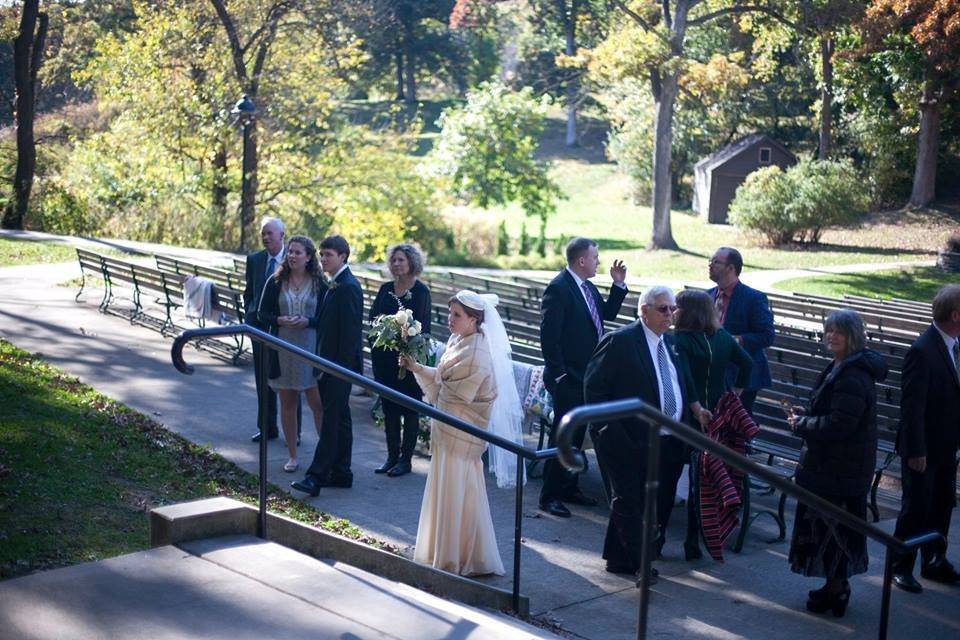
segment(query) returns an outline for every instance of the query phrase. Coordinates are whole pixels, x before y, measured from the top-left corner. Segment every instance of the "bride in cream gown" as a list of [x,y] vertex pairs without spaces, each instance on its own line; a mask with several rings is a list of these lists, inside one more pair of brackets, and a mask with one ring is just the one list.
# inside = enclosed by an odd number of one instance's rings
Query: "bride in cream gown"
[[[414,559],[442,570],[466,576],[493,574],[504,575],[504,567],[498,550],[488,501],[481,457],[487,446],[486,442],[433,419],[431,425],[431,461],[421,509]],[[489,340],[484,330],[484,320],[497,313],[490,299],[470,291],[460,291],[449,303],[449,324],[451,335],[445,350],[436,367],[427,367],[402,357],[402,364],[413,372],[428,401],[439,409],[486,430],[497,393],[496,378]]]

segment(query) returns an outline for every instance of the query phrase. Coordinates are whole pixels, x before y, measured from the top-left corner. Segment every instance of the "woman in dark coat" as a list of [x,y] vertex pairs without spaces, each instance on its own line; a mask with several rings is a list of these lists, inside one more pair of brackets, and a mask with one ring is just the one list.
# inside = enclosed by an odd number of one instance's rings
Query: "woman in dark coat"
[[[691,400],[699,400],[703,408],[713,413],[721,397],[727,390],[725,373],[731,364],[736,366],[737,374],[733,389],[738,395],[749,382],[753,363],[752,358],[728,332],[720,326],[713,301],[705,292],[694,290],[683,290],[676,296],[677,310],[674,318],[675,342],[677,353],[689,369],[693,383],[694,396]],[[690,482],[691,491],[687,509],[688,515],[687,535],[684,544],[685,556],[687,560],[697,559],[703,556],[699,546],[700,520],[698,509],[699,497],[697,461],[700,453],[694,452],[691,457]]]
[[[829,315],[824,325],[824,342],[834,359],[820,375],[811,396],[809,411],[795,405],[787,418],[791,428],[804,442],[795,478],[796,483],[861,519],[866,519],[867,498],[875,466],[877,440],[875,383],[886,378],[887,368],[884,358],[878,353],[865,347],[865,334],[861,318],[853,310],[838,310]],[[816,510],[798,502],[789,557],[792,571],[803,575],[827,578],[824,587],[810,592],[806,608],[816,614],[831,610],[836,617],[844,615],[850,596],[849,577],[868,571],[867,537],[822,517]]]
[[[421,322],[421,332],[429,334],[431,327],[431,292],[418,278],[423,268],[423,256],[417,248],[409,244],[398,244],[387,251],[388,267],[394,281],[385,283],[381,286],[370,310],[370,321],[381,315],[396,313],[402,307],[412,311],[414,320]],[[419,415],[382,397],[387,447],[387,461],[374,471],[394,478],[411,472],[411,460],[419,432]],[[407,375],[402,379],[398,378],[398,353],[374,347],[371,352],[372,366],[375,380],[417,400],[422,400],[422,392],[413,375]]]

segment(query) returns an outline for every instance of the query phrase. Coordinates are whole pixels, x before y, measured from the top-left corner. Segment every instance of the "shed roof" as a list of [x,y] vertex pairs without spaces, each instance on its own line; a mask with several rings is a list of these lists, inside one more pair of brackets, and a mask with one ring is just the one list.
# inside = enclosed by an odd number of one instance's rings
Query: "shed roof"
[[707,156],[695,164],[695,171],[708,171],[720,166],[730,160],[743,151],[755,144],[762,142],[778,148],[784,153],[791,157],[795,156],[781,144],[772,138],[765,134],[752,134],[743,137],[735,141]]

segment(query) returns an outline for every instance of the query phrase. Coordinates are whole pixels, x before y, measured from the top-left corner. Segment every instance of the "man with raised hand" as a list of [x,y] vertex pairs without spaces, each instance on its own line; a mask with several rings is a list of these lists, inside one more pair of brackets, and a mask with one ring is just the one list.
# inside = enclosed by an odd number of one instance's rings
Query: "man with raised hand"
[[[554,401],[554,419],[549,438],[549,447],[555,446],[556,431],[563,416],[572,409],[584,403],[583,382],[586,365],[604,332],[603,321],[616,318],[627,292],[625,281],[627,270],[622,261],[615,260],[609,271],[614,283],[606,302],[590,279],[596,275],[599,262],[598,244],[591,239],[579,237],[571,240],[566,247],[567,266],[553,279],[544,292],[541,307],[540,343],[545,367],[543,380]],[[540,509],[557,517],[571,517],[564,501],[587,506],[596,506],[597,500],[582,493],[578,486],[578,476],[565,470],[557,460],[549,459],[544,466],[544,480],[539,503]],[[583,442],[585,429],[582,425],[574,435],[573,444],[579,448]]]

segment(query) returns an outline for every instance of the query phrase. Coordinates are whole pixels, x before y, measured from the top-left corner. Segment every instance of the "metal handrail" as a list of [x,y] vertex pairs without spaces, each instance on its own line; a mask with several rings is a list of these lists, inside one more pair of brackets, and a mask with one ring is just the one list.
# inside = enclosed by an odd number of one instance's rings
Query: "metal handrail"
[[625,399],[579,406],[566,413],[560,422],[556,439],[558,460],[567,468],[578,472],[585,467],[585,457],[572,443],[575,429],[581,425],[631,417],[641,417],[647,432],[647,461],[640,574],[637,586],[641,589],[637,638],[645,638],[649,599],[650,571],[655,523],[655,498],[658,487],[657,473],[659,462],[659,433],[660,427],[697,449],[708,452],[732,467],[766,482],[852,530],[878,541],[886,547],[885,566],[879,635],[880,640],[886,639],[894,553],[904,554],[919,546],[943,537],[939,532],[932,532],[902,540],[851,514],[806,489],[797,485],[754,461],[711,439],[703,433],[665,415],[656,408],[638,399]]
[[[519,601],[521,534],[523,491],[523,458],[531,460],[543,460],[556,457],[557,448],[534,449],[521,445],[486,431],[421,401],[416,400],[365,376],[289,343],[264,331],[246,324],[186,330],[175,338],[171,351],[173,364],[177,370],[186,375],[192,375],[194,370],[183,358],[183,348],[190,341],[203,338],[244,335],[273,349],[284,351],[324,372],[363,388],[405,408],[430,417],[459,430],[517,455],[517,463],[512,604],[514,611],[519,611]],[[262,405],[260,431],[259,494],[258,536],[266,539],[266,458],[267,446],[266,407]],[[261,376],[260,387],[266,389],[267,355],[270,349],[264,348],[260,350],[259,372]],[[266,394],[262,394],[261,405],[265,404]]]

